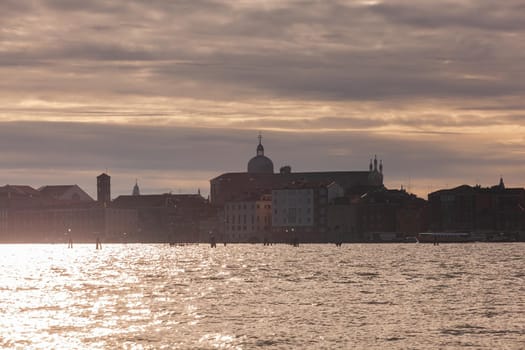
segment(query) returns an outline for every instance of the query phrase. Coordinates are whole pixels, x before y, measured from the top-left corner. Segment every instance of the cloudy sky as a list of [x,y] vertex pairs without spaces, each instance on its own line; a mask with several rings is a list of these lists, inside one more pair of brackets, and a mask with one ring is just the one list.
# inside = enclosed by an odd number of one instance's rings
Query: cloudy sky
[[262,130],[266,152],[277,167],[287,164],[297,171],[336,170],[364,170],[375,153],[384,161],[386,186],[393,188],[405,187],[424,197],[430,191],[466,183],[487,186],[497,183],[501,174],[508,186],[525,187],[525,4],[524,0],[388,1],[306,1],[262,0],[223,1],[201,0],[0,0],[0,184],[27,184],[37,187],[46,184],[77,183],[94,196],[96,175],[107,169],[112,177],[113,195],[129,194],[137,178],[143,193],[209,191],[209,179],[228,171],[244,171],[249,158],[255,154],[258,132]]

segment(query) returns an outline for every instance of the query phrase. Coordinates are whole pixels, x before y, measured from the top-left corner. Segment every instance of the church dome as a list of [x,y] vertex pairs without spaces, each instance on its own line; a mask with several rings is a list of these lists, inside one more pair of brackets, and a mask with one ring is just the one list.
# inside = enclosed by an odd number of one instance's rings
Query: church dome
[[264,148],[261,142],[262,137],[259,134],[259,143],[257,147],[257,155],[251,159],[248,163],[248,173],[258,173],[273,174],[274,170],[273,162],[269,158],[264,155]]
[[274,168],[273,163],[269,158],[263,155],[264,156],[257,156],[252,158],[248,163],[248,173],[270,173],[270,174],[274,172]]

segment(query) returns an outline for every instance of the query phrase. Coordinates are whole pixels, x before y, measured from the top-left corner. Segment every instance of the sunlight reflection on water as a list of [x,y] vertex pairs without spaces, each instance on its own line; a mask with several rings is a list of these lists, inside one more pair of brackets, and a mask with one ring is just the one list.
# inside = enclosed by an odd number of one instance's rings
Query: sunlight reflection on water
[[344,245],[340,248],[330,245],[303,245],[298,248],[282,245],[267,247],[251,245],[231,245],[210,249],[206,244],[172,248],[162,245],[105,245],[101,251],[90,245],[77,245],[71,250],[62,245],[0,245],[0,348],[64,349],[107,348],[151,349],[245,349],[260,348],[275,349],[298,348],[416,349],[498,348],[525,349],[525,301],[524,244],[480,244],[455,245]]

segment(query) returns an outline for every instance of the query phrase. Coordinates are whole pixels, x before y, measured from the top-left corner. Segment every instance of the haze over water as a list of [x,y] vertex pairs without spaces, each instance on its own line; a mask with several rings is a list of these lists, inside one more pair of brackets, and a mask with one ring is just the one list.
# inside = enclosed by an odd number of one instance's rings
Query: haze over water
[[525,279],[523,243],[501,244],[441,244],[440,246],[409,244],[368,245],[347,244],[340,248],[330,245],[302,245],[297,248],[285,245],[229,245],[211,249],[206,244],[171,248],[165,245],[105,245],[98,252],[93,245],[76,245],[68,250],[65,245],[0,245],[0,347],[10,349],[32,348],[37,349],[114,349],[118,348],[149,349],[254,349],[351,349],[521,349],[525,348]]

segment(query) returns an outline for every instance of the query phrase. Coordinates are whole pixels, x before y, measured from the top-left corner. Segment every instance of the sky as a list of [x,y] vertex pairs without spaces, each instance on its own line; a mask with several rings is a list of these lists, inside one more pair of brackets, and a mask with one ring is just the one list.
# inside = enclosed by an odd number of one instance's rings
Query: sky
[[318,1],[252,0],[228,1],[195,0],[181,1],[153,0],[1,0],[0,11],[0,184],[28,184],[37,188],[49,184],[78,184],[94,197],[96,190],[96,176],[106,171],[112,176],[112,195],[130,194],[136,179],[143,193],[209,193],[209,180],[222,173],[245,171],[248,160],[255,155],[258,133],[262,132],[266,155],[272,159],[276,169],[289,164],[293,171],[366,170],[373,155],[383,160],[385,185],[390,188],[405,188],[425,198],[431,191],[463,184],[492,186],[503,177],[508,187],[525,187],[525,2],[521,0],[431,1],[418,0],[360,1]]

